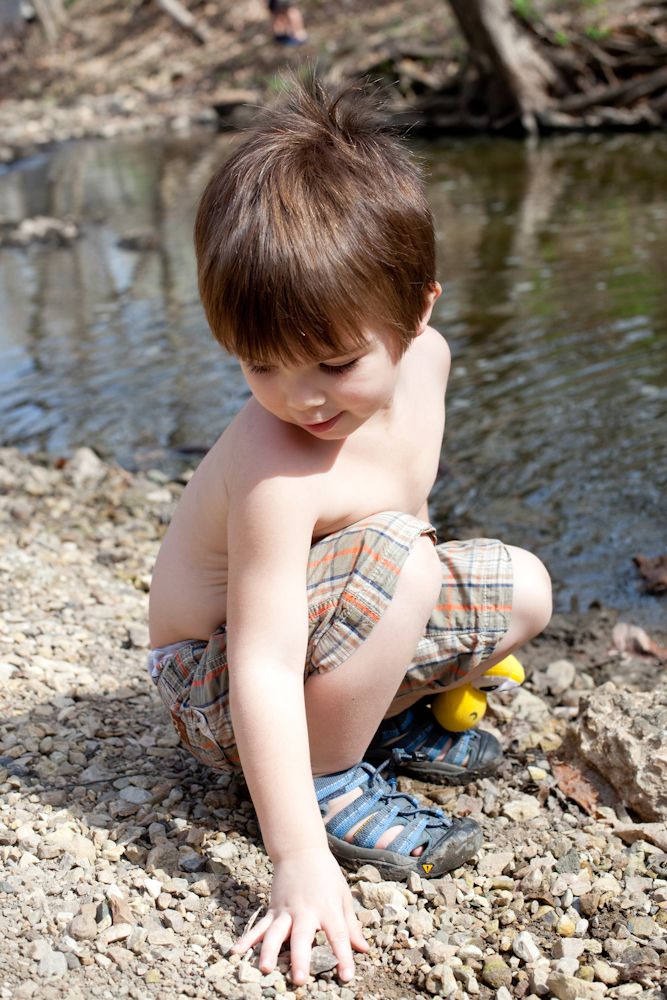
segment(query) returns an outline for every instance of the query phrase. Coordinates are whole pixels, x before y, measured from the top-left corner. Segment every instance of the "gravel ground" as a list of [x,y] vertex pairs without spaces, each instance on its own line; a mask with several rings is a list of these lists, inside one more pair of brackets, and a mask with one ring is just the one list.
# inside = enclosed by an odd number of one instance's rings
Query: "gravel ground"
[[[407,886],[383,881],[370,866],[349,877],[370,945],[353,984],[340,988],[324,940],[315,951],[314,975],[304,988],[291,985],[284,956],[278,971],[263,977],[253,956],[230,956],[230,943],[269,897],[270,869],[243,782],[208,771],[182,752],[145,674],[147,590],[156,549],[184,483],[168,482],[159,471],[134,476],[103,464],[85,448],[65,463],[29,458],[13,450],[0,450],[0,671],[3,726],[0,735],[0,998],[74,998],[289,997],[397,998],[417,996],[519,998],[665,997],[660,985],[667,981],[667,684],[658,660],[611,650],[614,616],[602,608],[581,618],[557,617],[544,637],[523,652],[529,679],[512,701],[497,701],[487,720],[509,751],[499,775],[462,789],[439,788],[401,779],[402,786],[456,814],[476,817],[485,831],[485,846],[475,861],[437,881],[412,877]],[[595,761],[614,758],[605,783],[581,762]]]

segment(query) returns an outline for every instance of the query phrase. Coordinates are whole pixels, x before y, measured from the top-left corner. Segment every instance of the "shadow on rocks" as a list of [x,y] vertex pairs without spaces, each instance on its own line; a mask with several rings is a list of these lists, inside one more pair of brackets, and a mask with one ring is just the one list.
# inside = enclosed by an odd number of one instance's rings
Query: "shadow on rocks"
[[139,880],[159,910],[169,909],[172,898],[194,893],[232,912],[237,932],[263,902],[256,893],[269,874],[268,861],[262,849],[254,810],[242,775],[221,773],[205,767],[182,750],[155,692],[140,685],[119,689],[105,697],[63,693],[3,722],[0,749],[0,791],[8,804],[18,806],[19,825],[14,829],[0,825],[0,844],[9,849],[8,859],[23,876],[37,865],[70,880],[78,867],[83,882],[119,883]]

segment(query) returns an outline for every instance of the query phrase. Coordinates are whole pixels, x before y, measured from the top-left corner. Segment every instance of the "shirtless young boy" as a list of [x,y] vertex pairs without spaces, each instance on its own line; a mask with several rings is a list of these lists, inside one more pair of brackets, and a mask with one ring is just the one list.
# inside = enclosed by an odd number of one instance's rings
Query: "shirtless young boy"
[[385,759],[428,780],[462,782],[492,771],[501,751],[490,733],[448,734],[434,721],[426,695],[472,680],[542,629],[550,617],[550,578],[536,557],[495,540],[450,541],[436,547],[426,508],[440,454],[450,354],[444,338],[427,324],[441,289],[435,278],[433,226],[417,167],[361,94],[331,99],[313,81],[299,86],[237,148],[210,181],[199,206],[195,236],[201,296],[212,332],[240,362],[252,396],[201,463],[181,499],[157,560],[151,592],[151,673],[184,743],[198,758],[216,768],[242,767],[275,872],[268,912],[235,946],[241,953],[261,941],[260,969],[272,971],[282,944],[290,938],[292,977],[298,985],[307,979],[313,934],[323,928],[337,957],[339,977],[347,981],[354,973],[353,950],[367,950],[337,858],[348,865],[371,862],[388,878],[405,878],[410,871],[436,876],[461,864],[477,852],[482,836],[473,820],[453,820],[396,791],[379,762]]

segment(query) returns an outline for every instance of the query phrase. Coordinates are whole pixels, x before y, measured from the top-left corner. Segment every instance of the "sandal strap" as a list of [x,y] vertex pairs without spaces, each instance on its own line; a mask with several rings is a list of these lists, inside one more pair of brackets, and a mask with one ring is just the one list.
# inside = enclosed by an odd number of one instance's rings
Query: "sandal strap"
[[[314,785],[322,814],[331,799],[355,788],[363,789],[360,795],[326,822],[327,832],[336,838],[344,839],[349,830],[362,820],[362,825],[352,838],[352,843],[359,847],[374,848],[381,834],[397,824],[403,828],[391,843],[388,849],[407,856],[418,846],[436,846],[449,832],[453,823],[441,810],[422,807],[415,798],[396,790],[395,777],[387,781],[381,773],[389,766],[391,759],[377,768],[364,762],[346,771],[314,778]],[[398,750],[394,758],[399,759],[406,755]]]
[[447,750],[443,762],[461,767],[467,758],[469,768],[474,766],[483,748],[484,732],[473,728],[460,732],[448,731],[439,724],[425,704],[419,703],[417,708],[410,708],[382,724],[371,744],[375,748],[390,749],[399,748],[415,760],[430,761],[436,760],[447,746]]

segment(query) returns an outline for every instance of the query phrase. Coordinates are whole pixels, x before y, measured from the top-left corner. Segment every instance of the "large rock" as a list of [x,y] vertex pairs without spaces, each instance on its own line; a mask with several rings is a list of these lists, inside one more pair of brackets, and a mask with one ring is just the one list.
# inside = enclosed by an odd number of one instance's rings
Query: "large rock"
[[574,747],[581,758],[598,771],[614,789],[625,806],[634,811],[642,820],[667,821],[667,685],[658,686],[650,693],[621,691],[611,681],[591,693],[583,704],[583,710],[573,734]]

